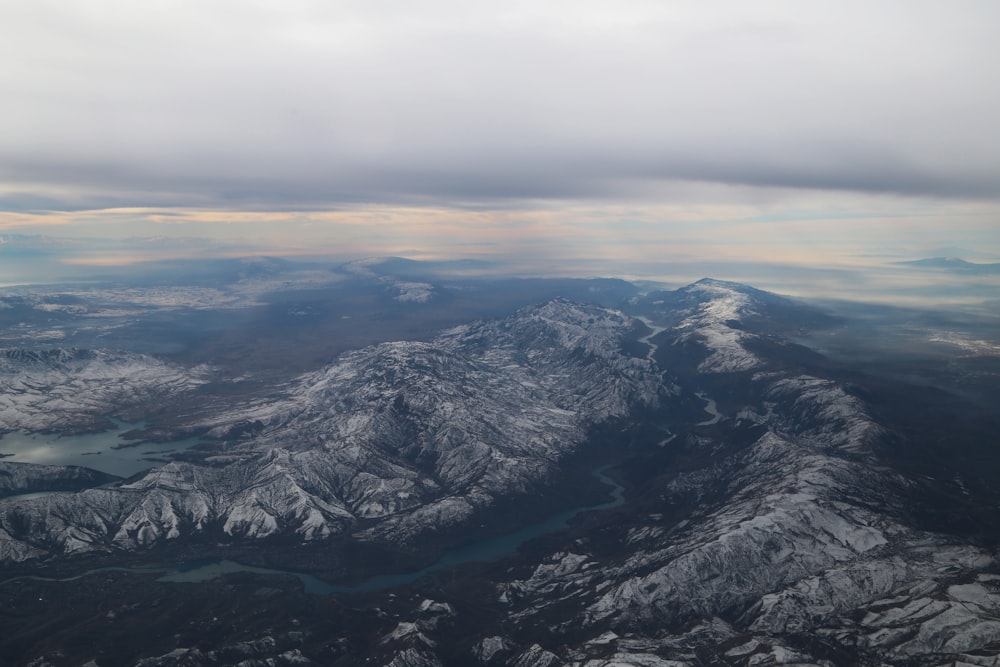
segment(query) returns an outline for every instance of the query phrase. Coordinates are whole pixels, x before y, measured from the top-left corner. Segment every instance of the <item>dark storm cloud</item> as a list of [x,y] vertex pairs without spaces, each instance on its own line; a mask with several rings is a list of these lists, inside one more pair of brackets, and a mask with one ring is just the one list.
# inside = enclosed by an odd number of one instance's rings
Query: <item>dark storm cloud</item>
[[1000,54],[991,29],[1000,23],[1000,6],[992,2],[681,3],[605,2],[542,3],[232,2],[197,3],[178,0],[162,3],[13,2],[0,9],[0,81],[5,91],[0,138],[0,206],[8,210],[182,205],[269,209],[334,207],[359,202],[429,205],[514,205],[525,199],[655,198],[666,181],[702,181],[759,186],[969,197],[1000,197],[1000,140],[993,126],[1000,113]]

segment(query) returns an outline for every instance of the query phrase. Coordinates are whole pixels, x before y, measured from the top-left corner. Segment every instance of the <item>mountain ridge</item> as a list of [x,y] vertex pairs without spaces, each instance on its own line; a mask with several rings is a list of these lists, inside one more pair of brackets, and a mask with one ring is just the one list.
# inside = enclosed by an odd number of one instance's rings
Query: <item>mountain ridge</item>
[[[1000,577],[995,545],[977,542],[954,525],[930,529],[918,511],[929,486],[962,490],[962,480],[921,478],[892,465],[885,449],[902,437],[875,402],[889,399],[851,385],[865,378],[831,363],[804,363],[784,332],[826,326],[838,320],[808,305],[737,283],[705,279],[678,289],[631,298],[619,311],[557,298],[498,319],[456,325],[427,340],[380,343],[345,353],[331,363],[229,409],[199,412],[186,427],[211,433],[216,445],[107,489],[54,498],[0,502],[0,554],[8,563],[71,562],[75,555],[109,554],[135,558],[194,540],[247,547],[268,543],[280,554],[308,546],[311,554],[340,541],[402,549],[431,535],[460,535],[509,498],[532,499],[596,428],[610,435],[615,477],[624,489],[623,505],[581,517],[566,532],[532,544],[500,564],[462,567],[395,592],[371,591],[362,599],[379,613],[351,627],[364,638],[332,634],[357,648],[343,659],[364,658],[395,665],[699,665],[876,665],[996,664],[1000,642]],[[186,650],[144,664],[215,664],[209,652]],[[283,654],[264,645],[242,653],[281,664]],[[310,638],[281,645],[303,647],[303,663]],[[295,617],[300,624],[317,628],[318,619]]]
[[[409,540],[428,529],[421,518],[434,511],[450,524],[464,520],[509,492],[525,492],[543,482],[560,459],[585,439],[586,425],[627,414],[632,403],[657,401],[657,383],[651,362],[619,353],[620,340],[632,329],[631,319],[615,311],[554,300],[501,321],[456,327],[432,342],[385,343],[346,354],[339,361],[292,384],[285,399],[268,399],[192,427],[206,430],[224,442],[200,464],[175,462],[115,489],[85,491],[77,496],[27,501],[0,514],[0,527],[32,525],[25,539],[34,546],[68,552],[144,547],[219,523],[224,536],[260,538],[292,531],[308,541],[342,533],[360,518],[382,520],[385,526],[369,531],[370,538]],[[81,504],[93,513],[82,532],[44,517],[73,515]],[[28,553],[9,546],[7,554]]]
[[932,257],[914,260],[895,262],[896,265],[920,269],[926,269],[948,271],[960,273],[986,275],[1000,274],[1000,263],[980,263],[970,262],[958,257]]

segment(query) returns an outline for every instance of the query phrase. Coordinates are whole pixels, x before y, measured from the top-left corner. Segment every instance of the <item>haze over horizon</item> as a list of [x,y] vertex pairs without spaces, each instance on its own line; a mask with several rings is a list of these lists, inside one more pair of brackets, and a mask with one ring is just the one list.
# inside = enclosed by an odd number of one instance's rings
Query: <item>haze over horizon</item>
[[[534,3],[258,2],[40,2],[0,6],[5,101],[0,128],[0,235],[24,234],[76,240],[45,256],[64,274],[146,260],[271,254],[285,257],[399,255],[419,259],[470,258],[511,262],[526,270],[664,278],[679,264],[790,267],[797,279],[811,271],[847,275],[917,258],[952,254],[980,262],[1000,262],[1000,141],[993,125],[1000,114],[1000,49],[993,35],[1000,9],[994,2],[695,3],[613,2]],[[0,245],[7,267],[0,280],[15,283],[31,262]]]

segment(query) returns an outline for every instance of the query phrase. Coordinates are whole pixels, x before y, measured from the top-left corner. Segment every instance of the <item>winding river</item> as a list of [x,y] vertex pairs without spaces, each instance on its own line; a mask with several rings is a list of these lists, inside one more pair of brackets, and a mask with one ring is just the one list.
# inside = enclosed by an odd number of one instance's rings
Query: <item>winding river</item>
[[57,579],[32,575],[17,577],[1,582],[0,586],[19,580],[29,580],[62,582],[76,580],[97,573],[113,571],[137,573],[163,574],[156,580],[162,582],[193,583],[211,580],[226,574],[241,572],[277,575],[293,575],[301,581],[307,593],[322,595],[372,592],[409,584],[426,575],[468,563],[497,561],[515,552],[525,543],[538,537],[566,530],[574,517],[584,512],[605,510],[620,506],[624,503],[624,488],[605,474],[610,465],[593,471],[593,475],[601,482],[611,487],[611,499],[601,504],[575,508],[550,516],[543,520],[504,535],[474,541],[449,550],[436,562],[422,569],[408,573],[379,575],[358,583],[349,585],[337,585],[329,584],[309,574],[285,570],[255,567],[228,560],[187,562],[172,566],[153,568],[108,567],[93,569],[71,577]]
[[642,316],[636,317],[652,331],[648,334],[638,339],[639,342],[645,344],[649,347],[646,358],[655,363],[655,354],[659,346],[650,340],[660,333],[666,330],[666,327],[655,325],[648,317]]

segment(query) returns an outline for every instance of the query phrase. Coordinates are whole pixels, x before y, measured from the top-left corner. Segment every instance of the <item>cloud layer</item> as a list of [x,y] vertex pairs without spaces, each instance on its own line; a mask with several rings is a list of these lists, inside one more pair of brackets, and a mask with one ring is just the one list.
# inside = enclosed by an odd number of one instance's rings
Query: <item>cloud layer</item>
[[8,211],[93,209],[126,206],[264,210],[352,208],[361,204],[517,209],[539,201],[661,201],[682,182],[980,199],[1000,198],[1000,85],[1000,49],[995,38],[1000,5],[992,1],[787,3],[615,2],[251,2],[241,1],[59,2],[5,3],[0,10],[0,85],[5,92],[0,114],[0,208]]

